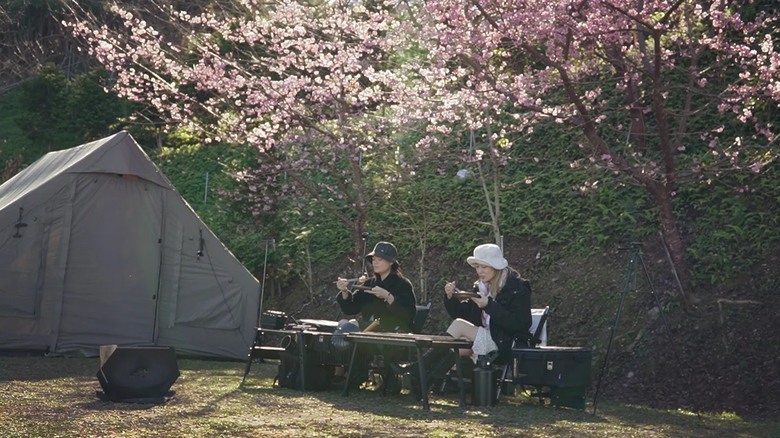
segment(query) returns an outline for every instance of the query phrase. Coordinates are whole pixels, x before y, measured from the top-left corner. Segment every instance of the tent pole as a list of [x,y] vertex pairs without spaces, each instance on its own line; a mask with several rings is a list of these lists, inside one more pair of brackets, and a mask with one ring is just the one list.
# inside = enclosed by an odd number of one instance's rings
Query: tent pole
[[264,292],[266,276],[267,263],[269,247],[269,243],[273,247],[275,242],[273,238],[264,240],[265,246],[265,251],[263,267],[263,273],[261,281],[260,301],[259,305],[258,316],[258,321],[262,316],[262,312],[264,296]]

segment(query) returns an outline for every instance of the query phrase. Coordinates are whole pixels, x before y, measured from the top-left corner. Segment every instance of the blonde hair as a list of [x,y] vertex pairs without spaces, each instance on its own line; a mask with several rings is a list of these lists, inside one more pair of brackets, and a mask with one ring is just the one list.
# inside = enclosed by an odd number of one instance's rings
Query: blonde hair
[[490,296],[495,299],[496,295],[497,295],[501,288],[505,284],[506,278],[506,273],[509,268],[505,268],[501,270],[494,269],[495,274],[488,284],[488,291]]
[[510,273],[515,273],[518,277],[520,273],[508,266],[503,269],[499,270],[495,270],[496,274],[490,281],[488,285],[488,291],[490,296],[494,299],[506,283],[508,277]]

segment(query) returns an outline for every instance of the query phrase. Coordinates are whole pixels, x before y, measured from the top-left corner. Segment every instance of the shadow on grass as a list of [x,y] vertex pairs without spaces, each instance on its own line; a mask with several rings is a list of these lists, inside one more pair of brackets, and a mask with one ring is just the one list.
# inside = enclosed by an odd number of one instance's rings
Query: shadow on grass
[[83,376],[89,365],[94,375],[99,369],[99,358],[56,356],[45,357],[41,354],[28,354],[20,355],[0,355],[0,381],[16,380],[21,381],[36,381],[60,378]]
[[89,411],[118,411],[122,412],[129,411],[138,411],[151,409],[164,406],[167,404],[165,403],[158,404],[148,403],[136,403],[120,402],[104,401],[97,398],[97,395],[94,401],[79,403],[76,405],[80,408]]
[[[668,430],[671,436],[765,436],[780,437],[780,421],[761,421],[741,418],[734,414],[695,412],[679,410],[662,410],[640,405],[631,405],[609,402],[600,403],[597,415],[607,421],[623,424],[633,424],[640,428],[650,430]],[[592,411],[592,406],[587,407]]]
[[424,411],[421,402],[405,392],[395,395],[382,395],[379,390],[369,389],[350,390],[349,396],[344,397],[341,388],[322,391],[303,391],[291,389],[271,387],[267,379],[261,380],[251,379],[240,389],[243,393],[258,397],[271,396],[281,396],[295,398],[313,398],[339,411],[350,411],[357,414],[368,412],[374,415],[405,420],[414,418],[426,421],[448,421],[468,419],[492,426],[500,425],[504,427],[523,427],[563,420],[572,423],[586,422],[590,423],[604,421],[599,418],[577,410],[552,408],[547,406],[539,406],[537,400],[524,397],[505,397],[497,406],[479,407],[468,405],[460,407],[457,394],[432,394],[429,398],[430,411]]
[[430,396],[430,412],[423,411],[421,403],[405,393],[385,396],[372,389],[354,390],[345,398],[339,388],[323,391],[303,391],[274,387],[275,364],[255,365],[242,387],[244,363],[182,359],[178,364],[182,374],[172,388],[177,393],[173,399],[161,405],[101,401],[96,397],[98,358],[0,357],[0,388],[6,396],[0,399],[0,408],[9,412],[9,424],[30,432],[40,418],[68,419],[63,421],[48,421],[48,427],[71,431],[79,430],[82,419],[98,425],[108,421],[120,431],[124,421],[132,421],[162,430],[175,424],[184,435],[208,434],[211,428],[229,427],[234,436],[252,436],[256,428],[289,427],[293,436],[323,431],[343,436],[393,435],[397,437],[429,435],[438,430],[445,436],[463,436],[474,430],[493,431],[495,436],[639,436],[646,432],[651,436],[780,436],[780,423],[749,421],[733,415],[705,414],[700,416],[684,411],[665,411],[642,406],[600,401],[598,414],[593,416],[591,404],[584,411],[539,404],[538,400],[524,395],[503,396],[498,405],[489,407],[459,406],[456,392]]
[[379,392],[370,389],[352,390],[348,397],[344,397],[341,390],[307,391],[271,387],[268,379],[251,379],[240,390],[245,394],[261,398],[269,396],[287,397],[291,399],[312,398],[337,410],[357,414],[369,412],[373,415],[401,420],[416,419],[427,422],[446,421],[464,421],[477,422],[486,427],[503,430],[553,429],[560,428],[561,432],[581,429],[588,430],[597,429],[611,436],[630,434],[639,430],[653,431],[665,436],[780,436],[780,422],[750,422],[735,416],[707,414],[697,415],[691,412],[679,411],[663,411],[638,405],[626,405],[601,400],[597,415],[592,415],[592,404],[587,404],[585,411],[539,403],[538,399],[523,395],[503,396],[496,406],[480,407],[468,405],[459,407],[457,394],[430,395],[430,412],[423,411],[421,403],[406,393],[382,396]]

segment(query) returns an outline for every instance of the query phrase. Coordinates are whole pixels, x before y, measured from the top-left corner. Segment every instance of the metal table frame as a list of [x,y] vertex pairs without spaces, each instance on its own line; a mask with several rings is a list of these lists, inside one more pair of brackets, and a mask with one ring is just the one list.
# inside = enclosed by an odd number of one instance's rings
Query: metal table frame
[[425,370],[424,355],[425,350],[435,347],[448,347],[454,349],[456,354],[456,366],[459,388],[459,403],[460,407],[465,407],[465,391],[462,379],[461,357],[459,353],[459,349],[470,349],[472,345],[471,341],[438,335],[395,333],[358,332],[344,334],[345,338],[353,344],[343,392],[342,396],[348,396],[349,392],[350,373],[353,367],[358,344],[364,344],[412,348],[416,350],[419,373],[423,410],[430,411],[427,387],[427,378]]
[[256,356],[255,351],[260,351],[259,358],[264,359],[262,352],[263,350],[263,339],[266,334],[273,334],[295,336],[296,347],[299,363],[299,370],[301,377],[301,391],[305,391],[305,368],[306,354],[305,336],[328,337],[332,336],[333,333],[313,331],[305,329],[293,329],[289,328],[283,329],[277,329],[257,328],[255,338],[248,354],[247,362],[242,380],[239,386],[243,385],[246,378],[249,373],[253,359]]

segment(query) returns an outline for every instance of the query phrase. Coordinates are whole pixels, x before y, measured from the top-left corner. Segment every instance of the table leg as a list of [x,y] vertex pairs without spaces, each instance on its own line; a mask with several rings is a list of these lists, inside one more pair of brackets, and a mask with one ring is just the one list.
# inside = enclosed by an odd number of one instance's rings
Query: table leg
[[298,347],[299,359],[299,369],[301,377],[301,391],[305,391],[305,364],[306,356],[304,340],[303,333],[299,331],[296,335]]
[[261,345],[260,337],[260,333],[258,330],[249,351],[245,368],[241,383],[240,383],[239,387],[243,386],[243,385],[248,374],[249,374],[253,359],[254,352],[259,343]]
[[381,367],[379,367],[380,372],[382,381],[382,387],[381,396],[386,396],[387,392],[388,380],[390,372],[388,370],[389,366],[389,362],[386,358],[385,353],[385,349],[383,345],[380,345],[378,349],[381,360]]
[[352,343],[352,350],[350,356],[349,364],[346,371],[344,388],[342,394],[344,396],[348,396],[350,380],[356,355],[357,343]]
[[465,390],[463,382],[461,357],[459,348],[455,347],[454,350],[456,355],[456,359],[455,363],[457,375],[459,391],[459,406],[464,408],[465,404]]
[[417,345],[417,354],[419,371],[420,381],[420,390],[422,397],[422,406],[424,411],[429,411],[429,405],[427,379],[427,373],[425,367],[423,355],[423,349]]

